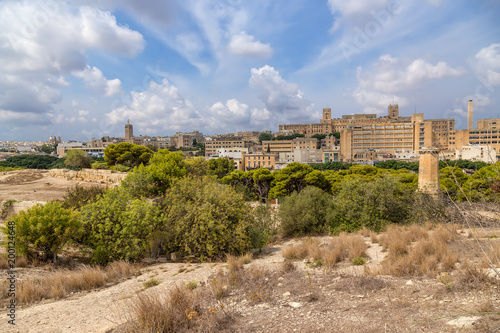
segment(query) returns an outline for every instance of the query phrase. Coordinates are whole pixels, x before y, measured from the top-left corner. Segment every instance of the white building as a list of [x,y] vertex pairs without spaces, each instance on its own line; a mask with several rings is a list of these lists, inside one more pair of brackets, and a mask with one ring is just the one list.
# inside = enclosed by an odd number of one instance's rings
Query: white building
[[462,149],[456,150],[456,159],[460,159],[474,161],[482,161],[488,163],[497,163],[496,151],[489,146],[477,145],[469,145],[462,146]]

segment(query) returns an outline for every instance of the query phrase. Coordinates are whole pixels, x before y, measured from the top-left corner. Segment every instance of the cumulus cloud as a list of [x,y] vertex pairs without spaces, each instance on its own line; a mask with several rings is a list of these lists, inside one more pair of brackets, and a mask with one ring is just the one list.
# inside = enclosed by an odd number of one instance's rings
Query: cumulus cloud
[[388,54],[380,56],[377,62],[373,65],[373,71],[363,72],[361,67],[357,67],[357,72],[358,86],[352,95],[358,103],[365,106],[365,111],[372,112],[377,109],[380,114],[386,106],[394,100],[402,106],[407,105],[408,101],[404,96],[405,93],[419,88],[426,82],[433,80],[464,75],[465,71],[462,67],[454,68],[450,67],[446,62],[438,62],[435,66],[422,59],[417,59],[410,62],[395,58]]
[[233,35],[229,43],[228,49],[232,53],[237,55],[241,55],[259,58],[268,58],[272,56],[273,52],[272,47],[268,44],[264,44],[259,41],[255,41],[255,37],[251,35],[247,35],[245,31],[241,31],[239,34]]
[[477,75],[486,82],[487,85],[493,86],[500,85],[500,43],[493,43],[487,47],[483,48],[475,55],[474,62],[474,68]]
[[142,51],[145,42],[141,34],[128,28],[118,25],[114,16],[107,12],[85,7],[74,9],[67,3],[56,1],[29,1],[20,2],[7,0],[0,3],[0,74],[0,108],[14,112],[46,113],[51,111],[53,104],[61,101],[61,88],[68,85],[64,77],[75,71],[83,71],[86,75],[95,75],[95,81],[87,81],[92,85],[97,85],[99,81],[104,84],[104,94],[111,95],[119,91],[119,81],[99,78],[98,68],[89,70],[87,66],[86,50],[96,49],[128,57],[133,56]]
[[250,88],[257,92],[264,105],[267,110],[277,117],[291,121],[295,119],[310,119],[312,115],[312,111],[314,106],[311,102],[304,98],[303,93],[299,88],[297,84],[286,81],[281,76],[273,67],[266,65],[260,68],[252,68],[249,83]]
[[116,108],[105,115],[110,124],[123,124],[128,118],[136,126],[141,133],[155,133],[161,130],[187,130],[191,128],[199,128],[203,126],[203,122],[201,117],[191,102],[183,97],[175,86],[169,83],[168,79],[164,79],[159,83],[151,81],[147,90],[143,92],[133,91],[130,94],[130,102]]
[[95,67],[91,67],[87,65],[85,69],[81,71],[73,71],[73,76],[83,79],[86,85],[91,88],[95,91],[103,96],[108,97],[117,94],[121,92],[121,82],[119,79],[115,79],[109,80],[104,77],[102,71]]

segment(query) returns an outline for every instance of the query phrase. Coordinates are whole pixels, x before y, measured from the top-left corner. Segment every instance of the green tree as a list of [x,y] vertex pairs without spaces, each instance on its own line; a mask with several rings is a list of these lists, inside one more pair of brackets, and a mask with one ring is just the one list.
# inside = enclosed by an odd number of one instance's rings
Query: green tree
[[43,152],[47,154],[52,154],[50,153],[56,152],[57,148],[57,144],[51,145],[45,145],[45,144],[40,147],[39,146],[39,151]]
[[294,192],[299,192],[308,185],[316,186],[324,190],[329,191],[329,184],[323,173],[307,165],[295,162],[290,164],[285,168],[275,172],[271,190],[269,192],[269,199],[287,196]]
[[273,139],[273,135],[269,133],[261,133],[258,138],[260,143],[262,143],[262,141],[269,141]]
[[66,152],[65,163],[65,165],[70,166],[81,168],[88,168],[90,167],[92,158],[88,155],[85,151],[76,149],[71,149]]
[[184,164],[185,162],[187,172],[190,176],[197,177],[202,177],[207,175],[208,171],[208,162],[204,157],[200,156],[197,157],[188,159],[185,159]]
[[[81,232],[81,225],[79,221],[78,214],[72,210],[63,208],[61,202],[50,202],[43,205],[38,204],[25,211],[21,211],[12,219],[15,223],[16,243],[16,247],[18,254],[30,257],[35,256],[37,252],[42,252],[44,260],[51,260],[56,261],[57,255],[63,248],[67,244],[77,235]],[[4,234],[8,234],[8,224],[3,228]]]
[[333,132],[328,135],[333,136],[337,139],[340,139],[340,132]]
[[182,151],[171,152],[167,149],[159,149],[150,160],[150,164],[146,166],[142,165],[137,167],[123,180],[122,185],[124,187],[136,196],[146,196],[157,195],[165,192],[170,186],[172,179],[186,176],[187,172]]
[[299,193],[295,192],[288,197],[284,199],[284,201],[280,206],[278,214],[281,221],[281,233],[286,237],[325,233],[329,230],[329,226],[327,222],[327,217],[332,205],[332,197],[319,188],[313,186],[309,186]]
[[260,169],[253,170],[251,174],[253,181],[253,191],[259,198],[263,202],[267,202],[268,194],[271,187],[271,184],[274,178],[273,174],[266,168],[258,168]]
[[134,261],[145,257],[151,254],[153,241],[164,222],[159,207],[142,199],[134,199],[124,188],[116,188],[109,191],[98,200],[81,208],[81,219],[85,231],[83,237],[79,240],[82,244],[88,246],[92,251],[91,261],[95,263],[104,264],[114,260],[123,260]]
[[241,195],[237,193],[229,186],[220,183],[209,177],[192,179],[186,177],[175,181],[171,188],[167,191],[161,203],[166,220],[164,239],[165,248],[166,252],[183,252],[194,257],[202,259],[221,257],[227,253],[239,256],[249,250],[251,245],[250,230],[252,219],[250,208],[244,201]]
[[410,218],[411,208],[413,201],[414,191],[400,183],[396,177],[389,175],[375,178],[359,177],[345,179],[341,185],[340,189],[334,197],[333,209],[328,217],[333,232],[346,231],[356,231],[364,226],[375,231],[380,231],[383,227],[389,223],[404,223]]
[[109,166],[112,166],[117,164],[121,164],[125,165],[129,167],[133,167],[138,166],[142,164],[147,164],[151,158],[153,154],[151,150],[143,146],[137,145],[132,143],[122,142],[123,143],[109,145],[104,151],[105,159]]
[[235,162],[226,158],[217,158],[213,159],[208,160],[208,174],[217,176],[218,179],[222,179],[223,177],[232,172],[235,168]]

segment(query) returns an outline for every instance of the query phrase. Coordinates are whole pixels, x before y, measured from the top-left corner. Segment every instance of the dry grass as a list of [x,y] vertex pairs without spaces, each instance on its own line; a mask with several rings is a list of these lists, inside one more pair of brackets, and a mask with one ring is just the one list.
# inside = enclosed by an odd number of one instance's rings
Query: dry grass
[[3,255],[0,255],[0,269],[7,269],[9,268],[8,261],[5,255],[1,254]]
[[391,226],[387,231],[383,238],[383,245],[388,251],[388,257],[382,264],[380,271],[381,274],[388,274],[396,276],[422,276],[437,277],[440,273],[452,271],[458,261],[458,255],[452,252],[447,245],[456,239],[456,228],[451,227],[447,229],[441,225],[430,232],[418,226],[412,226],[407,229],[401,227]]
[[296,270],[296,268],[293,262],[289,260],[285,260],[282,265],[282,272],[287,273]]
[[301,243],[287,247],[282,250],[282,253],[285,258],[290,260],[297,259],[312,259],[313,262],[321,262],[330,267],[346,259],[352,260],[353,258],[366,257],[366,252],[367,246],[362,236],[358,234],[351,234],[341,233],[340,235],[333,238],[327,243],[320,243],[317,239],[311,240],[307,240]]
[[140,294],[134,301],[131,306],[132,318],[128,325],[122,328],[121,332],[167,332],[192,331],[217,332],[221,324],[230,318],[228,314],[221,305],[212,298],[207,288],[192,290],[188,290],[177,286],[164,298],[157,294],[151,295]]
[[30,304],[45,299],[59,299],[71,293],[86,290],[90,290],[103,287],[108,283],[114,283],[124,278],[139,274],[139,269],[135,265],[123,262],[116,262],[104,268],[96,267],[84,267],[74,271],[64,270],[57,270],[41,277],[30,277],[18,281],[18,290],[16,294],[18,301],[22,304]]

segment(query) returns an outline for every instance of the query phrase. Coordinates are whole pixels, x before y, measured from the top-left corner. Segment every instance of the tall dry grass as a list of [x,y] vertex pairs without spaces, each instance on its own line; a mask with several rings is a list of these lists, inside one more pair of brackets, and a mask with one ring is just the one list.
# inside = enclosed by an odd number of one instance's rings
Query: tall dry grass
[[150,295],[140,294],[133,302],[131,306],[131,322],[123,331],[127,333],[142,332],[179,332],[192,331],[217,332],[222,322],[228,320],[228,315],[218,303],[213,299],[206,288],[191,290],[187,290],[177,286],[170,291],[166,297],[156,294]]
[[392,226],[382,238],[383,248],[388,250],[388,255],[386,260],[382,264],[378,273],[397,276],[424,276],[435,277],[440,273],[452,271],[458,261],[458,255],[449,249],[448,244],[456,240],[456,228],[440,226],[430,231],[418,226],[413,226],[406,228],[396,226]]
[[361,235],[357,234],[353,234],[341,233],[339,236],[333,237],[330,241],[323,243],[316,239],[310,239],[298,244],[292,245],[287,247],[282,250],[282,254],[285,258],[290,260],[297,259],[305,259],[322,260],[328,266],[332,267],[337,263],[347,259],[351,260],[351,259],[359,257],[366,257],[366,253],[367,245]]
[[88,290],[104,287],[107,283],[114,283],[128,277],[139,274],[140,271],[137,265],[121,261],[110,264],[104,268],[98,267],[84,267],[74,271],[66,270],[57,270],[40,277],[33,276],[18,280],[16,296],[19,304],[30,304],[45,299],[59,299],[73,292]]

